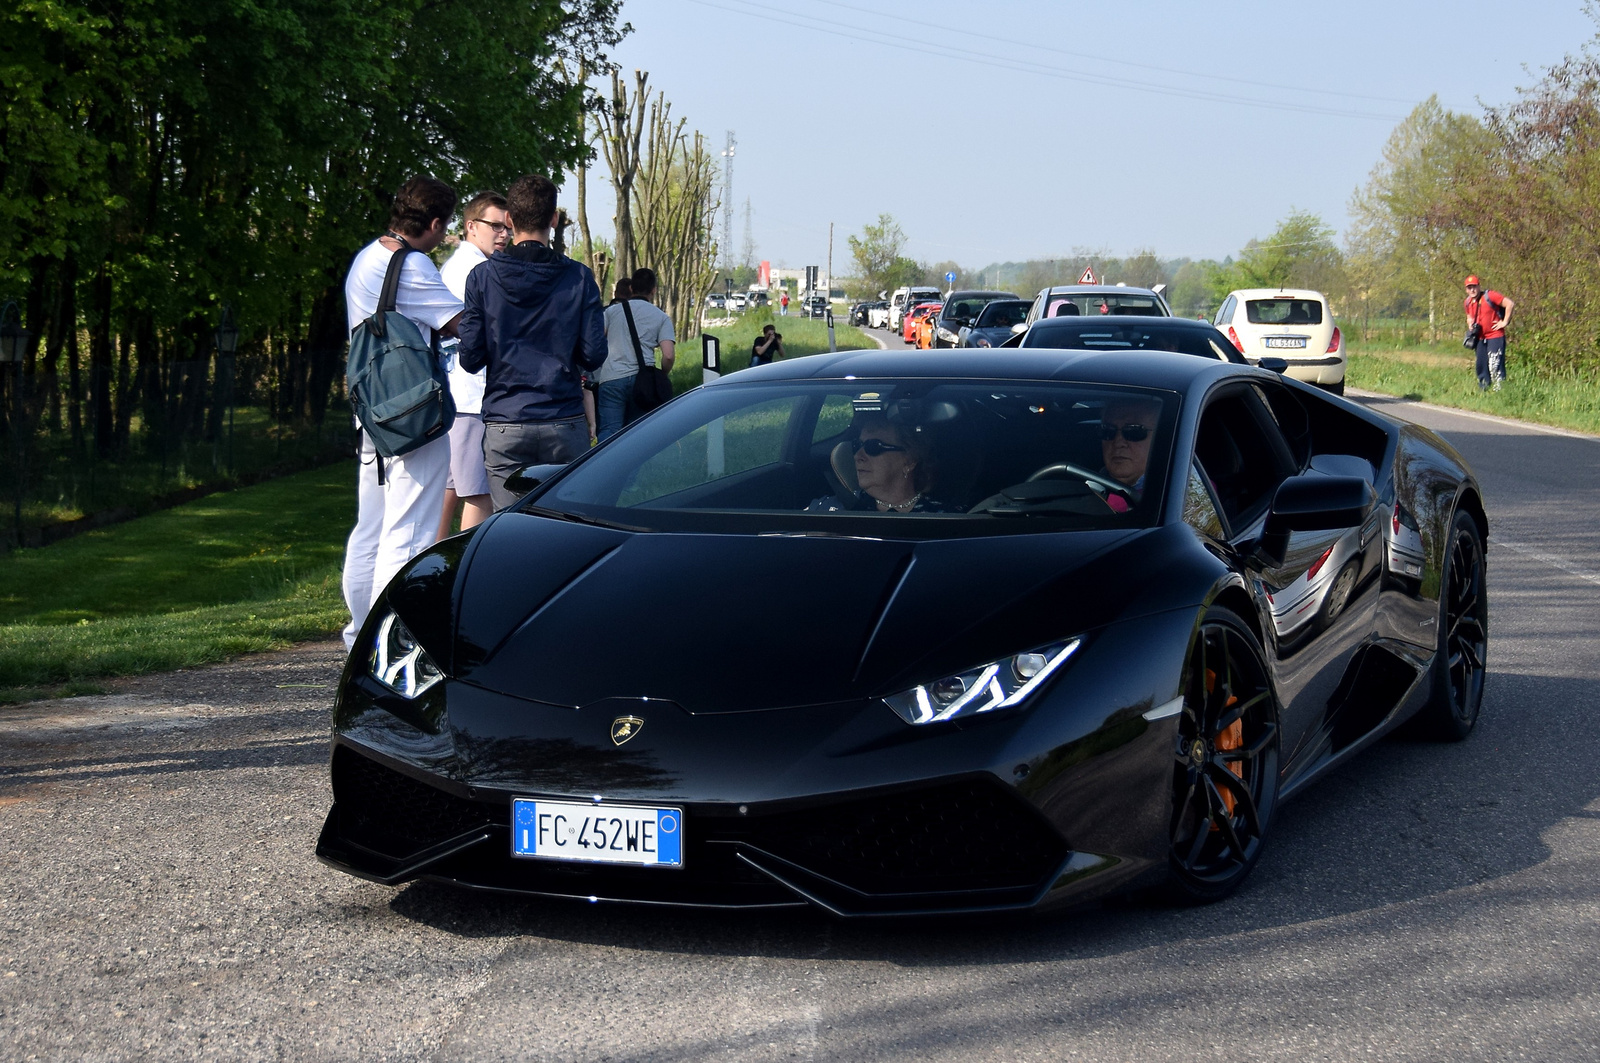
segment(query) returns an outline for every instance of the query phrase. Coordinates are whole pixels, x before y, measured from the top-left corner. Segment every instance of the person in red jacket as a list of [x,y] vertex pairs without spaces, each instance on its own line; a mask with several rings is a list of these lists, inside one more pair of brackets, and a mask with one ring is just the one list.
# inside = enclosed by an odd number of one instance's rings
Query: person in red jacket
[[1491,388],[1499,392],[1505,377],[1505,336],[1515,304],[1513,300],[1496,291],[1484,290],[1478,277],[1470,274],[1464,281],[1466,297],[1464,303],[1469,333],[1476,327],[1476,373],[1481,391]]

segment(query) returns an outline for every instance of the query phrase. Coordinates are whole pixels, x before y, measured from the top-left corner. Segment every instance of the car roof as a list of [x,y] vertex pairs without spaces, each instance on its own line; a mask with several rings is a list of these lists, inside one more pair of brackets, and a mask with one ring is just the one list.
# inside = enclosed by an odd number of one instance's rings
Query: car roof
[[1032,323],[1030,330],[1038,329],[1043,330],[1080,328],[1113,322],[1120,325],[1137,325],[1143,327],[1182,328],[1213,333],[1217,331],[1210,322],[1181,317],[1163,317],[1144,315],[1133,316],[1123,315],[1089,315],[1041,318]]
[[1327,297],[1321,292],[1305,289],[1281,288],[1276,289],[1268,288],[1255,288],[1234,290],[1228,295],[1249,299],[1269,299],[1276,298],[1317,300],[1327,303]]
[[986,348],[967,352],[965,348],[915,352],[872,349],[810,355],[743,370],[705,386],[715,387],[746,382],[872,378],[943,378],[1051,380],[1151,387],[1183,393],[1208,384],[1212,378],[1235,375],[1249,379],[1278,380],[1277,374],[1251,366],[1165,351],[1086,351],[1046,348]]
[[1140,287],[1117,285],[1057,285],[1042,289],[1036,295],[1060,295],[1101,294],[1105,295],[1128,294],[1147,295],[1159,298],[1158,294],[1151,289]]
[[988,290],[954,290],[945,298],[950,299],[956,299],[974,297],[990,297],[996,299],[1016,299],[1021,298],[1016,293],[1008,291]]

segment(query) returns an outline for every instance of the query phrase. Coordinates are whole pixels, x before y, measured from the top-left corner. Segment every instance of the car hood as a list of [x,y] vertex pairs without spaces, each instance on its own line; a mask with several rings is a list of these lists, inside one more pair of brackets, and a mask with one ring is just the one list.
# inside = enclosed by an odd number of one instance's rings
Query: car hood
[[[1041,534],[914,542],[837,537],[628,532],[508,511],[484,526],[457,563],[450,585],[453,638],[422,614],[441,616],[444,602],[396,584],[388,599],[456,679],[513,696],[576,708],[615,697],[671,700],[693,714],[749,711],[831,703],[884,694],[1103,625],[1118,618],[1172,607],[1204,593],[1166,575],[1184,551],[1169,529]],[[439,563],[415,565],[439,586]]]

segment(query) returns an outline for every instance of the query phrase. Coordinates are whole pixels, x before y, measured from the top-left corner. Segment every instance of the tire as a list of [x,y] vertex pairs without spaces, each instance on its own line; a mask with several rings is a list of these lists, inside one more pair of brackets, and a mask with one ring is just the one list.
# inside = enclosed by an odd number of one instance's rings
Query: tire
[[1260,644],[1247,624],[1233,611],[1219,607],[1208,611],[1191,647],[1173,776],[1168,879],[1164,891],[1169,902],[1187,905],[1211,903],[1231,895],[1244,881],[1260,858],[1278,794],[1278,705]]
[[1336,383],[1327,385],[1317,385],[1322,389],[1336,396],[1343,396],[1345,393],[1345,380],[1342,379]]
[[1458,510],[1451,523],[1441,580],[1437,646],[1432,668],[1430,696],[1415,721],[1424,736],[1445,741],[1462,741],[1474,730],[1480,711],[1487,666],[1488,624],[1485,557],[1480,530],[1471,515]]
[[1318,613],[1317,622],[1320,630],[1332,624],[1344,610],[1354,589],[1359,573],[1359,561],[1351,560],[1342,567],[1331,585]]

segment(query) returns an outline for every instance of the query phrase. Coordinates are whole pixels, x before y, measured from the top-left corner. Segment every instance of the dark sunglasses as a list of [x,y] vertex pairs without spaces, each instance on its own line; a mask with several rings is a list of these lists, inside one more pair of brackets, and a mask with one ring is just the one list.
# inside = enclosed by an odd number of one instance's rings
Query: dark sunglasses
[[1119,426],[1112,424],[1102,424],[1100,432],[1102,441],[1109,442],[1115,440],[1120,431],[1123,438],[1130,443],[1136,443],[1144,441],[1150,435],[1150,429],[1144,425],[1132,424]]
[[853,452],[865,451],[870,457],[876,457],[888,452],[902,452],[908,450],[904,446],[887,443],[875,438],[853,440],[851,444]]

